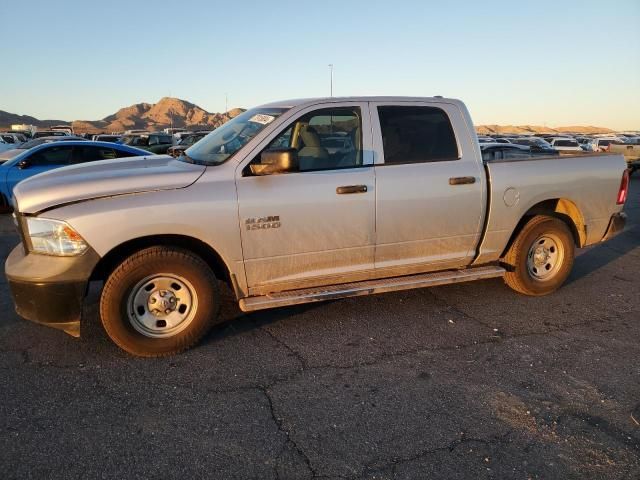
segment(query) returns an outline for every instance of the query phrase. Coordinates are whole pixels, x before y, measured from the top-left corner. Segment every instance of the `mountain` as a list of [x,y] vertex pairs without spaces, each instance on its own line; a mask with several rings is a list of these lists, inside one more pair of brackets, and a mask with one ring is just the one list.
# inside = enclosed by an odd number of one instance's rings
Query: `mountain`
[[[216,128],[228,120],[242,113],[244,109],[236,108],[224,113],[211,113],[192,103],[177,98],[165,97],[155,104],[141,103],[122,108],[115,113],[100,120],[78,120],[71,122],[75,132],[80,133],[119,132],[131,129],[141,129],[151,131],[156,131],[167,127],[209,129]],[[13,124],[22,124],[33,125],[39,128],[45,128],[58,124],[68,124],[69,122],[58,120],[40,120],[34,117],[13,114],[0,110],[0,129],[7,129]]]
[[150,131],[160,130],[167,127],[212,129],[218,127],[229,119],[236,116],[245,110],[239,108],[233,109],[226,113],[211,113],[192,103],[177,98],[165,97],[155,104],[141,103],[122,108],[115,113],[97,121],[76,121],[72,123],[74,131],[81,133],[86,132],[90,133],[99,132],[119,132],[131,129],[142,129]]
[[[122,108],[115,113],[100,120],[78,120],[71,122],[76,133],[120,132],[131,129],[141,129],[151,131],[160,130],[167,127],[213,129],[230,119],[242,113],[245,109],[235,108],[226,113],[211,113],[192,103],[177,98],[165,97],[154,104],[146,103],[140,103]],[[583,126],[551,127],[531,125],[479,125],[475,127],[479,134],[491,134],[576,133],[588,134],[605,133],[610,133],[614,131],[605,127]],[[58,124],[64,124],[69,123],[61,120],[39,120],[30,116],[13,114],[0,110],[0,129],[7,129],[13,124],[23,124],[34,125],[40,128],[45,128]]]
[[14,114],[0,110],[0,128],[7,129],[14,124],[21,124],[34,125],[44,127],[48,127],[59,124],[67,124],[67,122],[60,120],[39,120],[32,116]]
[[565,133],[594,134],[600,134],[613,133],[614,130],[602,127],[590,126],[579,126],[551,127],[531,125],[477,125],[476,130],[478,134],[541,134],[550,133],[548,134]]

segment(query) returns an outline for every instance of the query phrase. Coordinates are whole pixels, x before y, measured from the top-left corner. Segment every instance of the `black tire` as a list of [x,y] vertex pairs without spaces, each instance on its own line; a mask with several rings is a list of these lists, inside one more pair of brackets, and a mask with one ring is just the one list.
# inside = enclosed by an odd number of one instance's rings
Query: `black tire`
[[[195,345],[210,329],[215,323],[220,306],[218,284],[216,277],[207,264],[198,256],[184,249],[170,247],[158,246],[144,249],[133,254],[121,263],[111,274],[106,281],[100,298],[100,316],[107,335],[122,349],[133,355],[145,357],[158,357],[172,355],[183,351]],[[196,299],[189,302],[188,315],[189,320],[173,329],[182,329],[164,337],[154,337],[155,331],[141,333],[141,323],[135,320],[135,307],[131,307],[136,297],[131,297],[137,292],[142,292],[142,282],[152,283],[155,275],[174,275],[188,285],[189,299]],[[146,318],[154,318],[150,312],[145,312]],[[177,294],[175,300],[181,301]],[[168,334],[159,331],[159,335]]]
[[[559,218],[543,215],[539,215],[531,218],[525,225],[512,243],[502,261],[507,269],[504,279],[507,285],[519,293],[532,296],[540,296],[550,294],[556,290],[563,284],[570,273],[573,266],[575,251],[573,235],[566,223]],[[551,263],[545,263],[554,252],[549,251],[555,248],[556,252],[560,252],[560,246],[563,254],[557,253],[557,261],[553,263],[553,267],[547,268]],[[551,239],[551,247],[545,247],[546,238]],[[543,250],[538,255],[539,247]]]

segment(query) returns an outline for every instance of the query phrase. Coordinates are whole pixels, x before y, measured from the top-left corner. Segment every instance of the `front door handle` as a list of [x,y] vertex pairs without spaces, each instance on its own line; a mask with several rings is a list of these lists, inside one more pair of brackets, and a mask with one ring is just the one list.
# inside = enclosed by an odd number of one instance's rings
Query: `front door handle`
[[341,186],[336,188],[336,194],[346,194],[363,193],[367,192],[367,186],[365,185],[351,185],[349,186]]
[[452,185],[474,184],[476,180],[475,177],[471,176],[466,176],[468,177],[451,177],[449,180],[449,184]]

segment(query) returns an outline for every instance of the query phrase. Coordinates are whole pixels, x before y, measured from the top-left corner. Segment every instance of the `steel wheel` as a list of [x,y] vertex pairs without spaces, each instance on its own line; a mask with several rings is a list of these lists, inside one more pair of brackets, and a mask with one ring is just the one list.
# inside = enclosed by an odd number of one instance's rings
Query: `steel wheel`
[[187,328],[194,318],[198,307],[198,300],[195,288],[189,281],[178,275],[161,273],[146,277],[135,285],[128,297],[127,306],[128,320],[136,331],[147,337],[154,338],[167,338],[173,336]]
[[527,268],[530,275],[535,279],[541,281],[549,280],[555,276],[562,266],[564,258],[564,245],[560,238],[554,234],[548,233],[539,237],[534,241],[529,250],[527,256]]

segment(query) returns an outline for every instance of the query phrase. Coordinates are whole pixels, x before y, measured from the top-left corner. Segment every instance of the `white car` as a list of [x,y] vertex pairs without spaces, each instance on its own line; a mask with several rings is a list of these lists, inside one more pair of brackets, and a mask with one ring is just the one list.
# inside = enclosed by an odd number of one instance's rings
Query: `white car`
[[592,151],[597,152],[602,152],[606,151],[608,146],[613,143],[614,144],[623,144],[624,142],[618,137],[598,137],[594,138],[591,144]]
[[579,143],[575,139],[569,138],[554,138],[551,142],[551,146],[555,149],[561,152],[582,152],[583,150]]

